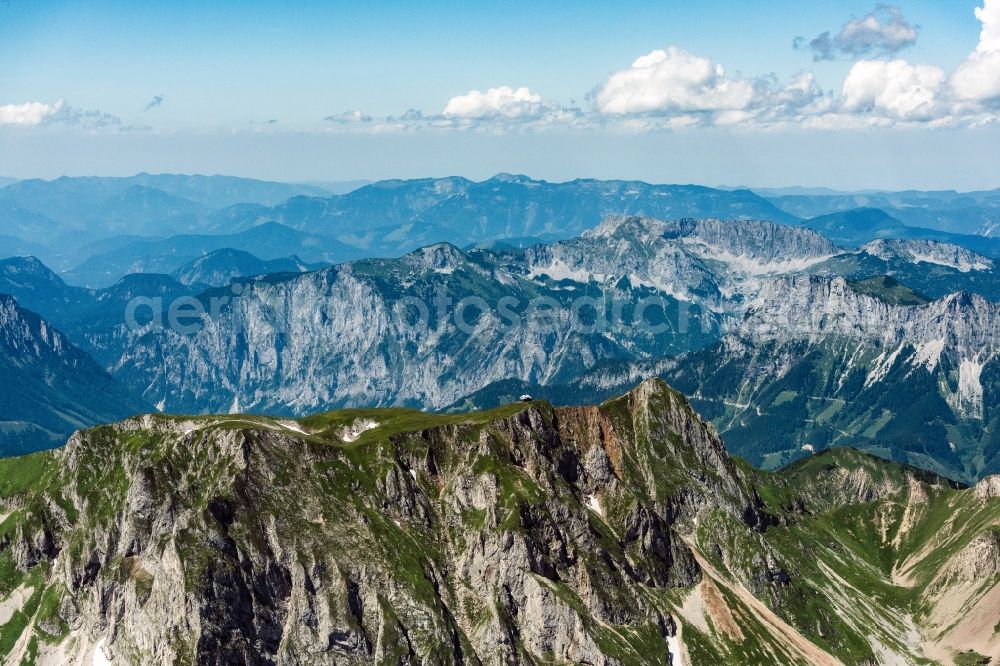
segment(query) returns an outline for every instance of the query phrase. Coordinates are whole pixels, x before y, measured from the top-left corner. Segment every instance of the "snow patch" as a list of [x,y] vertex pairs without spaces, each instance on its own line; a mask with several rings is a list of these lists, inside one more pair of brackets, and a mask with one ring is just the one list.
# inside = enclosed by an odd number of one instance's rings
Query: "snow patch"
[[910,251],[910,257],[916,264],[921,262],[953,268],[961,272],[965,273],[973,271],[983,271],[992,269],[992,265],[985,260],[979,258],[974,255],[963,253],[958,254],[953,260],[940,255],[922,253],[915,251]]
[[112,662],[106,655],[103,648],[106,640],[102,638],[95,646],[92,658],[92,666],[112,666]]
[[806,451],[811,453],[815,452],[815,449],[813,445],[808,443],[802,445],[801,448],[802,451]]
[[679,301],[692,302],[692,297],[684,290],[683,286],[679,289],[674,284],[652,279],[645,279],[633,273],[625,276],[633,287],[646,287],[663,293]]
[[783,260],[784,261],[763,261],[744,255],[739,255],[713,247],[702,242],[685,239],[685,244],[703,258],[715,260],[728,264],[731,270],[740,273],[751,275],[767,275],[799,272],[831,258],[832,254]]
[[286,429],[291,430],[297,433],[308,436],[310,433],[306,432],[297,422],[288,420],[283,420],[278,423]]
[[599,500],[595,494],[592,494],[588,496],[586,504],[592,510],[599,515],[604,516],[603,510],[600,504]]
[[542,276],[547,276],[554,280],[570,280],[582,283],[587,283],[593,278],[599,281],[603,280],[606,276],[598,274],[594,274],[582,269],[575,269],[571,267],[563,260],[559,258],[554,258],[548,266],[536,266],[528,273],[527,278],[532,279]]
[[880,239],[864,245],[860,251],[885,261],[899,259],[913,263],[925,263],[952,268],[964,273],[975,271],[987,271],[993,268],[994,262],[988,258],[956,245],[934,241],[907,240],[894,240]]
[[378,427],[379,424],[375,421],[370,419],[360,419],[343,428],[339,433],[339,438],[346,442],[355,442],[360,436],[360,435],[368,430]]
[[668,646],[668,650],[671,657],[670,663],[674,666],[688,666],[684,663],[679,636],[674,636],[669,636],[666,638]]

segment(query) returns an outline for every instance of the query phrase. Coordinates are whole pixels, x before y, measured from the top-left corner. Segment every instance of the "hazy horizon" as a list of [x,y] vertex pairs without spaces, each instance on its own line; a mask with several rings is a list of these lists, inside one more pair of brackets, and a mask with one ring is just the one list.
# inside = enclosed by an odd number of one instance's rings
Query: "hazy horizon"
[[17,178],[164,172],[214,172],[283,181],[407,178],[459,173],[478,181],[503,170],[555,181],[577,177],[699,183],[753,183],[755,187],[810,186],[847,190],[954,189],[966,191],[996,188],[1000,159],[1000,0],[809,3],[757,1],[706,6],[671,3],[588,3],[586,7],[539,3],[457,5],[442,0],[414,7],[379,2],[366,4],[303,2],[290,7],[255,1],[239,5],[130,3],[72,4],[0,3],[0,61],[3,65],[3,91],[0,95],[0,172]]
[[[913,187],[887,188],[866,187],[853,189],[831,187],[820,183],[746,184],[654,180],[641,178],[603,178],[587,175],[582,175],[565,178],[546,178],[523,172],[499,171],[486,176],[474,177],[459,173],[444,173],[405,177],[391,176],[376,178],[347,178],[343,179],[313,178],[298,179],[264,178],[236,173],[188,171],[159,171],[142,170],[129,172],[98,174],[61,174],[54,176],[38,176],[18,177],[12,174],[0,173],[0,190],[8,184],[30,180],[42,180],[50,182],[62,178],[129,178],[142,175],[161,176],[169,175],[182,176],[228,177],[292,184],[342,188],[351,187],[349,191],[382,181],[428,179],[463,178],[476,182],[482,182],[501,175],[523,176],[535,180],[558,184],[581,180],[633,181],[656,185],[693,185],[722,190],[745,190],[771,192],[797,191],[812,194],[859,194],[895,191],[954,191],[960,193],[967,193],[1000,189],[1000,183],[993,186],[969,189],[944,186],[936,187]],[[10,183],[2,182],[9,179]]]

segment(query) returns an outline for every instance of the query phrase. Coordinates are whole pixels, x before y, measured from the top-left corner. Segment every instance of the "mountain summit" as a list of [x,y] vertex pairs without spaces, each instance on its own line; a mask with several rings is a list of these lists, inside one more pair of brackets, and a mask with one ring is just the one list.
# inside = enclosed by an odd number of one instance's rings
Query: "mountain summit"
[[1000,510],[994,479],[967,490],[940,477],[848,450],[831,450],[776,474],[759,473],[727,455],[721,441],[675,390],[649,380],[623,396],[597,406],[552,409],[546,402],[517,403],[490,412],[436,417],[409,410],[345,410],[294,421],[249,416],[185,417],[146,416],[80,432],[61,450],[0,461],[0,496],[8,514],[0,526],[4,608],[19,620],[0,627],[6,662],[104,660],[134,664],[520,663],[677,664],[910,663],[972,649],[983,656],[1000,656],[996,636],[974,630],[985,620],[995,624]]

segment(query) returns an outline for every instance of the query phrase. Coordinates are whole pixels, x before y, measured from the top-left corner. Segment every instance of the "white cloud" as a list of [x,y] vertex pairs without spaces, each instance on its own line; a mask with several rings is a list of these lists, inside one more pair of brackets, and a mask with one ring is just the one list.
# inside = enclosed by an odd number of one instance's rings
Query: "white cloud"
[[491,119],[538,119],[552,109],[552,105],[544,103],[542,97],[525,87],[514,89],[508,86],[493,87],[484,92],[473,90],[466,94],[453,97],[447,103],[442,113],[445,118],[478,120]]
[[976,49],[956,70],[951,77],[950,82],[957,98],[966,101],[994,104],[1000,102],[1000,0],[984,0],[984,6],[975,10],[976,17],[982,24],[979,42]]
[[949,76],[939,67],[931,65],[914,65],[902,60],[863,60],[854,64],[843,84],[841,106],[843,112],[866,118],[909,123],[925,123],[932,126],[947,125],[981,125],[999,121],[996,111],[1000,106],[1000,0],[984,0],[984,7],[976,8],[975,15],[982,25],[978,46]]
[[328,116],[324,118],[324,121],[329,122],[333,122],[345,124],[356,123],[369,123],[374,119],[370,116],[365,114],[359,110],[353,111],[346,111],[339,114]]
[[755,95],[753,82],[744,79],[727,77],[724,68],[708,58],[700,57],[676,47],[670,47],[666,50],[656,50],[635,60],[630,67],[613,73],[591,95],[595,107],[600,113],[617,115],[636,114],[682,114],[691,112],[743,110],[753,103]]
[[886,4],[879,4],[872,12],[861,18],[852,17],[835,36],[827,30],[808,42],[803,38],[796,38],[795,48],[812,50],[814,60],[829,60],[839,56],[853,58],[858,58],[874,55],[891,55],[915,44],[919,33],[919,27],[911,24],[905,19],[898,7]]
[[[473,91],[449,99],[440,114],[425,115],[415,109],[365,126],[356,122],[365,116],[359,112],[327,118],[354,125],[345,131],[395,132],[424,130],[479,129],[502,132],[515,128],[540,129],[550,127],[606,128],[632,132],[675,130],[701,126],[788,127],[836,129],[903,126],[977,126],[1000,121],[1000,0],[987,0],[975,13],[983,28],[975,51],[949,76],[940,66],[910,63],[900,58],[865,58],[855,61],[836,92],[823,89],[812,72],[804,71],[783,82],[773,75],[751,76],[729,72],[713,59],[673,46],[652,51],[635,59],[630,66],[612,72],[587,95],[589,110],[559,104],[526,87],[503,86]],[[915,42],[919,28],[909,23],[895,6],[879,4],[871,14],[848,21],[830,41],[829,48],[836,55],[894,53]]]
[[9,104],[0,106],[0,125],[11,125],[29,127],[40,125],[60,112],[65,107],[65,103],[61,100],[52,105],[39,102],[32,102],[20,104]]
[[60,124],[81,127],[88,129],[98,129],[110,127],[121,127],[121,122],[119,118],[96,110],[86,110],[78,109],[60,100],[52,104],[48,104],[40,102],[33,102],[18,104],[9,104],[0,106],[0,126],[38,127],[43,125]]
[[644,116],[648,121],[641,125],[674,128],[696,125],[767,125],[799,121],[803,116],[824,112],[832,105],[832,97],[821,89],[811,72],[801,72],[784,84],[773,76],[750,78],[728,75],[723,67],[706,57],[699,56],[675,47],[657,50],[635,60],[630,68],[613,72],[589,97],[596,111],[607,119]]
[[903,60],[882,61],[876,60],[862,60],[853,65],[843,84],[842,93],[842,102],[845,110],[852,113],[872,113],[902,120],[931,120],[942,115],[943,109],[941,99],[945,81],[945,72],[937,67],[926,65],[911,65]]

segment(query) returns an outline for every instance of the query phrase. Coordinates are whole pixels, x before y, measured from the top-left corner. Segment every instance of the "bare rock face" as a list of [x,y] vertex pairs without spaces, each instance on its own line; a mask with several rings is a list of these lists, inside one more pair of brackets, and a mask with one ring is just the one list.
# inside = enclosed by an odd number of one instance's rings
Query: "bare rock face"
[[974,487],[974,491],[977,499],[984,501],[996,498],[1000,498],[1000,475],[991,475],[980,480]]
[[[832,245],[815,232],[758,221],[682,220],[664,221],[643,217],[612,217],[581,238],[528,248],[521,252],[463,251],[441,242],[393,260],[363,260],[310,273],[247,282],[238,296],[219,290],[226,302],[189,331],[166,326],[104,332],[90,341],[118,378],[163,411],[261,411],[306,414],[319,409],[355,405],[419,405],[440,409],[493,382],[512,378],[542,384],[567,381],[606,361],[627,358],[658,358],[700,347],[717,338],[724,320],[743,311],[746,298],[756,293],[769,276],[800,270],[832,255]],[[600,307],[611,302],[607,330],[591,330],[579,320],[581,311]],[[665,333],[641,324],[640,301],[671,322]],[[560,311],[550,325],[540,325],[526,313],[543,303]],[[461,308],[464,329],[456,319]],[[484,310],[461,306],[464,301]]]
[[[769,283],[752,302],[745,316],[735,330],[736,338],[730,344],[763,348],[770,344],[776,349],[801,342],[811,345],[837,346],[852,359],[850,369],[866,368],[865,387],[881,382],[895,366],[904,364],[921,374],[926,371],[939,377],[938,386],[946,402],[958,417],[982,419],[991,406],[984,403],[984,378],[990,377],[1000,362],[1000,306],[977,295],[961,292],[920,306],[895,305],[873,296],[856,291],[842,278],[831,279],[813,276],[798,276],[777,279]],[[791,358],[776,364],[770,376],[780,376],[790,365]]]
[[972,271],[990,271],[994,266],[993,260],[956,245],[928,240],[885,239],[870,242],[860,248],[860,252],[888,261],[901,259],[905,261],[938,265],[954,268],[964,273]]
[[[899,628],[894,595],[883,595],[882,569],[862,562],[871,538],[882,539],[881,555],[925,553],[930,566],[910,567],[936,600],[962,595],[982,600],[996,570],[996,502],[974,503],[942,479],[846,450],[825,453],[780,475],[763,474],[728,456],[716,432],[695,414],[684,397],[659,381],[646,381],[625,395],[598,405],[554,409],[544,402],[518,403],[489,412],[436,416],[408,410],[345,410],[294,421],[244,415],[209,417],[144,416],[78,433],[61,450],[1,462],[0,564],[10,573],[0,590],[0,610],[18,612],[25,622],[0,625],[6,662],[75,663],[106,659],[126,664],[529,664],[550,661],[597,664],[759,663],[761,650],[778,663],[836,663],[834,656],[873,661]],[[892,526],[951,516],[940,505],[978,512],[938,527],[920,526],[913,534],[944,534],[924,550]],[[877,592],[855,602],[869,614],[860,619],[846,611],[845,594],[866,594],[869,587]],[[893,643],[892,653],[914,662],[916,648]],[[955,541],[967,547],[943,555],[933,549]],[[908,506],[902,522],[885,521],[900,504]],[[859,582],[857,588],[842,584],[845,575]],[[846,508],[856,520],[835,517]]]
[[46,563],[49,585],[65,585],[54,626],[66,625],[66,640],[78,651],[104,636],[100,650],[127,663],[425,663],[430,662],[517,663],[531,655],[555,655],[574,663],[619,664],[602,627],[653,627],[656,640],[665,642],[675,632],[669,606],[638,590],[667,590],[695,586],[703,574],[681,534],[710,506],[740,518],[754,512],[752,495],[715,438],[676,392],[651,381],[610,406],[555,411],[543,404],[519,406],[495,417],[465,419],[385,436],[378,411],[365,421],[371,428],[345,438],[346,426],[337,420],[305,427],[250,417],[183,419],[147,416],[77,434],[64,448],[46,458],[53,484],[25,501],[12,551],[19,567],[28,570]]

